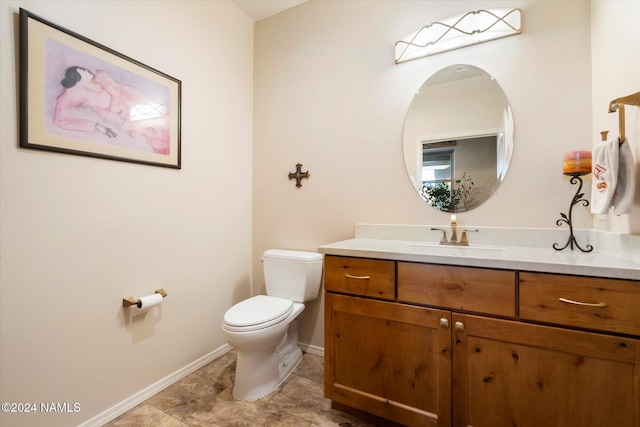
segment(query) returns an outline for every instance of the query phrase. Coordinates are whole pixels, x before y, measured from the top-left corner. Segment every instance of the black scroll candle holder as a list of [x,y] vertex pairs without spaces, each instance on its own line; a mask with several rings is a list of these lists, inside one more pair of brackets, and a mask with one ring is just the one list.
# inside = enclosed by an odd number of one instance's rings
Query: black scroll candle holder
[[560,251],[568,247],[573,250],[574,246],[583,252],[591,252],[594,248],[590,245],[586,245],[586,249],[582,248],[578,243],[574,235],[572,221],[572,210],[575,204],[582,203],[585,207],[589,206],[589,201],[583,198],[584,194],[582,191],[583,182],[581,176],[588,174],[590,172],[574,172],[570,173],[565,173],[565,175],[571,175],[570,183],[574,185],[578,184],[578,187],[571,201],[568,215],[560,213],[561,217],[556,222],[557,226],[561,226],[565,222],[569,227],[570,235],[566,243],[562,247],[557,243],[552,244],[554,249]]

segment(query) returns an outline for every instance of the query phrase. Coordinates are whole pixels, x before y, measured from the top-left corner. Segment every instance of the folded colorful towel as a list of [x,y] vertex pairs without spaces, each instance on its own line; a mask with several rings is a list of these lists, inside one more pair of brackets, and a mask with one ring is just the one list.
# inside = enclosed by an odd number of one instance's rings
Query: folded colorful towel
[[629,143],[626,139],[619,147],[619,161],[617,178],[616,191],[612,203],[614,207],[614,211],[615,215],[621,215],[630,214],[632,209],[635,192],[635,165],[632,151],[630,147]]
[[595,214],[606,214],[611,206],[616,188],[618,176],[619,156],[619,143],[617,139],[607,142],[602,142],[595,146],[592,153],[593,171],[592,193],[591,206],[591,212]]

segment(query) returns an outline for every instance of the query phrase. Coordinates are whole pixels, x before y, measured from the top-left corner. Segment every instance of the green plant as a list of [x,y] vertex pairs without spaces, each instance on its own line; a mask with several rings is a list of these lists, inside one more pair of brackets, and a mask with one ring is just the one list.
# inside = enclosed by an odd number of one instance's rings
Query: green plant
[[455,203],[452,199],[452,192],[448,185],[444,183],[433,184],[429,183],[423,185],[420,192],[423,199],[427,201],[430,205],[439,210],[447,212],[454,212]]
[[445,183],[439,183],[435,184],[429,183],[423,185],[420,192],[421,196],[433,207],[442,211],[455,213],[467,211],[476,207],[485,199],[479,196],[485,193],[484,187],[477,187],[470,176],[465,172],[460,179],[455,180],[452,189]]

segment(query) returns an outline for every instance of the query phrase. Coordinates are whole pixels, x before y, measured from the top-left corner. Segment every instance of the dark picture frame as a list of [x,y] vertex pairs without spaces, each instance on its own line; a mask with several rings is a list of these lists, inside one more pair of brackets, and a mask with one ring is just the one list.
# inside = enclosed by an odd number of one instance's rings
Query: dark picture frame
[[52,23],[20,7],[20,147],[179,169],[181,168],[181,81],[76,33]]

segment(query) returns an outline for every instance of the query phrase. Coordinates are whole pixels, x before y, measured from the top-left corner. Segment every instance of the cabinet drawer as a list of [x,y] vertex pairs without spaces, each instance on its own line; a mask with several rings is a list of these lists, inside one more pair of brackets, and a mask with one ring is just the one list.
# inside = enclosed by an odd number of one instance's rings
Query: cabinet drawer
[[398,263],[398,301],[416,303],[453,309],[511,317],[515,317],[515,291],[516,287],[515,272],[489,269],[408,263]]
[[325,256],[325,290],[388,300],[395,300],[395,261],[369,259],[331,256]]
[[521,319],[606,331],[640,335],[640,281],[583,277],[523,272],[520,276],[520,315]]

